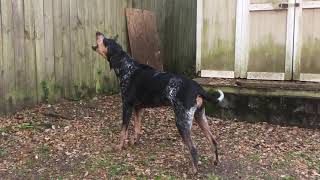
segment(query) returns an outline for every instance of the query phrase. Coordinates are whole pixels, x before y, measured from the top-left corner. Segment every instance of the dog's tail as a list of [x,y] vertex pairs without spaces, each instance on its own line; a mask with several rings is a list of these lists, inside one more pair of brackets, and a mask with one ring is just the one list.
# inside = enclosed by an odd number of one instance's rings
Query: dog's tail
[[215,104],[222,102],[220,101],[223,101],[224,97],[224,93],[220,90],[218,90],[212,94],[210,94],[203,89],[201,87],[200,93],[199,91],[200,96],[201,96],[206,100],[212,103],[216,103]]

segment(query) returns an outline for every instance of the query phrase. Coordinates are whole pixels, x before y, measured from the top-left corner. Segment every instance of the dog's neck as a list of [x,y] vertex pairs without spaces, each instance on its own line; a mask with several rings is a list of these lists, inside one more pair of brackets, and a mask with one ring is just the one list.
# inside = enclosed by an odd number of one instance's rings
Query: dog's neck
[[129,85],[130,79],[135,72],[139,67],[137,66],[139,65],[134,59],[129,56],[126,52],[122,51],[123,52],[108,57],[108,60],[110,64],[110,68],[112,68],[120,82],[121,90],[124,91],[126,90],[128,85]]

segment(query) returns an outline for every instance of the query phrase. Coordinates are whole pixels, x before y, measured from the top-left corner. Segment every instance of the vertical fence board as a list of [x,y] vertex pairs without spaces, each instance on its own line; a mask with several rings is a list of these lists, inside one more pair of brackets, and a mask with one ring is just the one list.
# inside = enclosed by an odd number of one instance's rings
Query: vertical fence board
[[3,45],[2,30],[2,19],[1,4],[1,0],[0,3],[0,115],[3,115],[5,112],[5,87],[4,70],[4,63],[2,49]]
[[71,32],[70,25],[70,0],[62,0],[62,26],[61,24],[62,30],[62,55],[63,73],[63,86],[64,92],[63,96],[66,97],[70,97],[72,94],[72,71],[71,69],[73,68],[71,62],[71,50],[70,52],[71,44],[71,35],[70,37]]
[[25,91],[28,95],[29,99],[27,99],[27,105],[32,105],[36,103],[38,101],[37,96],[37,88],[34,88],[37,86],[36,77],[36,65],[35,58],[36,60],[35,51],[35,43],[34,39],[35,39],[34,33],[35,29],[34,24],[34,11],[32,1],[28,0],[24,0],[24,18],[25,22],[24,26],[25,40],[24,44],[25,52],[26,74],[26,78],[27,82]]
[[26,76],[26,66],[25,59],[24,38],[24,19],[23,0],[14,0],[12,1],[13,30],[14,54],[15,70],[16,79],[15,90],[15,96],[17,103],[16,109],[20,109],[23,107],[24,101],[25,99],[29,99],[25,91],[27,81]]
[[45,78],[45,53],[44,46],[45,48],[44,41],[44,17],[43,10],[44,12],[43,5],[44,0],[32,0],[33,5],[34,7],[35,25],[35,48],[36,54],[35,52],[36,60],[36,67],[37,71],[36,72],[37,88],[38,100],[42,100],[44,99],[46,95],[45,95],[47,90],[44,86]]
[[49,102],[55,100],[55,91],[55,74],[54,69],[55,65],[54,52],[54,41],[53,36],[54,38],[53,25],[53,1],[57,1],[55,0],[44,0],[44,26],[45,34],[44,32],[45,48],[45,63],[46,81],[47,87],[49,90],[48,98]]
[[94,18],[92,15],[91,2],[89,2],[86,0],[84,0],[84,21],[85,27],[84,25],[85,39],[85,45],[84,60],[85,66],[84,66],[86,73],[86,80],[90,91],[90,95],[92,93],[92,89],[94,89],[93,72],[93,68],[92,64],[94,63],[93,60],[93,53],[94,53],[91,47],[94,45],[95,41],[95,33],[92,28],[92,18]]
[[86,42],[85,35],[85,28],[86,24],[85,19],[85,1],[87,0],[78,0],[78,25],[78,29],[77,34],[78,36],[77,51],[79,59],[77,59],[77,64],[79,64],[80,78],[80,86],[79,88],[84,92],[82,93],[87,92],[88,88],[89,88],[88,83],[88,78],[89,72],[88,74],[87,68],[85,52],[86,45],[85,42]]
[[71,40],[70,49],[70,60],[72,68],[71,67],[72,75],[72,80],[71,84],[72,92],[73,97],[76,98],[76,93],[79,83],[79,71],[78,67],[76,63],[77,58],[76,47],[77,42],[78,44],[77,37],[77,25],[78,21],[77,16],[77,0],[70,0],[70,42]]
[[[93,78],[95,86],[95,90],[96,92],[100,92],[101,88],[101,82],[99,76],[99,75],[103,73],[101,71],[99,68],[99,64],[101,60],[101,56],[100,58],[97,53],[95,53],[92,60],[93,60]],[[93,32],[100,31],[102,30],[98,29],[98,25],[99,19],[98,15],[99,15],[97,10],[98,8],[98,0],[93,0],[91,4],[91,17],[92,25],[91,27]]]
[[55,83],[54,88],[56,96],[56,98],[59,98],[63,96],[63,77],[64,79],[63,70],[63,63],[62,58],[63,54],[62,49],[63,45],[62,34],[63,30],[62,23],[62,0],[53,0],[53,24],[54,30],[53,28],[54,46],[54,69]]
[[16,99],[14,95],[15,91],[15,73],[14,54],[13,33],[13,28],[12,7],[12,1],[10,0],[1,0],[2,23],[2,36],[3,40],[2,43],[6,46],[3,46],[3,55],[4,75],[3,75],[5,82],[5,91],[6,111],[9,112],[13,110],[13,109],[16,105]]

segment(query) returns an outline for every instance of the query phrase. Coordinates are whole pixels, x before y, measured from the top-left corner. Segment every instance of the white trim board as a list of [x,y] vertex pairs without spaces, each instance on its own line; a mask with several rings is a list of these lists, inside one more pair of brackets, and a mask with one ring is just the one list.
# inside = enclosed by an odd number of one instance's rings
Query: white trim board
[[277,6],[275,6],[275,4],[270,3],[266,3],[264,4],[250,4],[249,7],[249,11],[263,11],[278,10],[287,10],[285,9],[281,9]]
[[203,0],[197,0],[197,25],[196,42],[196,72],[197,74],[200,70],[201,72],[201,60],[202,50],[201,52],[202,44],[202,37],[203,19]]
[[245,78],[247,77],[248,55],[249,57],[249,42],[248,38],[249,28],[249,4],[250,4],[249,0],[237,0],[236,25],[236,31],[235,52],[235,77],[238,78],[238,77]]
[[209,77],[220,78],[235,78],[235,74],[234,71],[223,71],[207,70],[201,70],[201,77],[207,77],[211,78]]
[[248,72],[247,75],[247,79],[260,80],[284,80],[285,78],[285,73],[266,72]]
[[307,81],[316,82],[320,82],[320,74],[315,74],[305,73],[301,73],[300,76],[300,81]]
[[301,5],[302,8],[305,9],[309,9],[320,8],[320,1],[305,1],[307,2],[302,2]]

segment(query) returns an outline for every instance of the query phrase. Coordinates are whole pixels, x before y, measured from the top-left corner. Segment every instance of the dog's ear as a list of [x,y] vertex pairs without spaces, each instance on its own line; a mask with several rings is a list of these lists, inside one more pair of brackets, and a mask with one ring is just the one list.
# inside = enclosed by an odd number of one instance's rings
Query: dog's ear
[[98,31],[97,30],[96,34],[97,39],[100,35],[101,36],[105,37],[104,34]]

